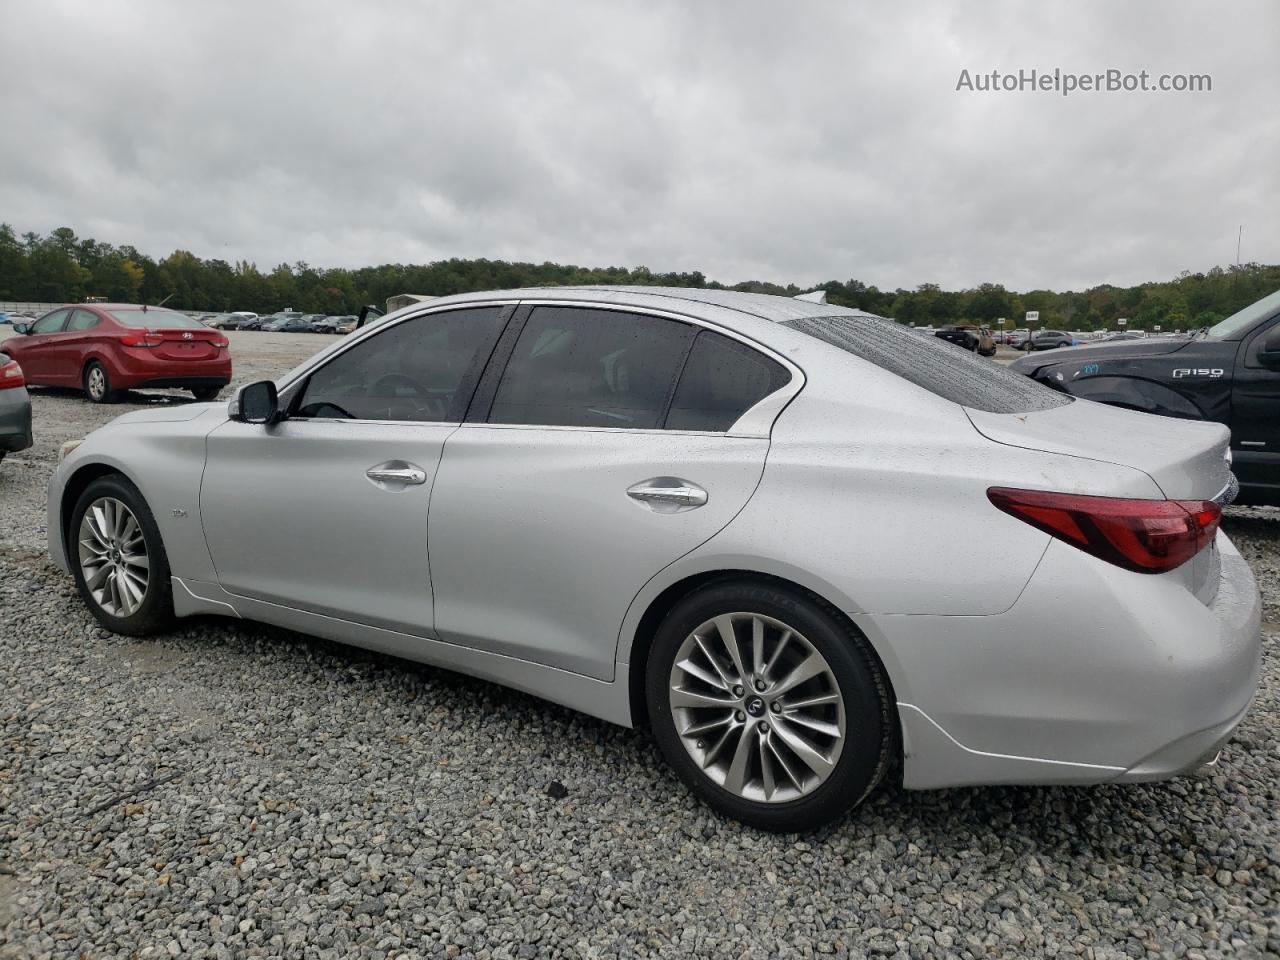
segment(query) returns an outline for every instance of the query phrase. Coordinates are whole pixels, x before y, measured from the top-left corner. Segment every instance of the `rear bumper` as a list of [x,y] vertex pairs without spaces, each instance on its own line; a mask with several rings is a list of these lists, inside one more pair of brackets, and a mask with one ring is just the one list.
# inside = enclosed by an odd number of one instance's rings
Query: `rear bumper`
[[110,372],[112,386],[120,389],[172,387],[189,389],[198,386],[224,386],[230,382],[232,375],[232,364],[229,356],[206,360],[178,361],[156,357],[146,349],[120,349]]
[[131,387],[143,389],[160,388],[195,389],[210,387],[224,388],[229,382],[229,377],[178,377],[166,376],[154,378],[130,385]]
[[1227,538],[1219,534],[1221,565],[1217,595],[1209,605],[1197,599],[1176,574],[1150,576],[1122,571],[1055,541],[1018,601],[1008,612],[992,617],[880,617],[866,626],[891,645],[910,686],[899,707],[904,741],[904,784],[911,789],[977,784],[1135,782],[1160,779],[1195,770],[1217,752],[1244,717],[1257,688],[1260,665],[1260,599],[1251,570]]
[[32,424],[32,409],[29,396],[24,386],[0,391],[0,453],[14,452],[29,448],[33,443]]
[[1205,730],[1195,732],[1172,742],[1127,770],[1117,778],[1117,782],[1143,782],[1167,779],[1178,775],[1195,772],[1207,764],[1215,764],[1234,732],[1246,715],[1251,704],[1247,704],[1230,718]]

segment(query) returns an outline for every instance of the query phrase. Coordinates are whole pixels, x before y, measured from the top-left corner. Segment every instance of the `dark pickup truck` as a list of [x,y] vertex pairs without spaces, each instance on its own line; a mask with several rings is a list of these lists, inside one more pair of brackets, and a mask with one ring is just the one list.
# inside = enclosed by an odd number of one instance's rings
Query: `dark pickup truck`
[[1029,355],[1014,362],[1010,368],[1070,395],[1149,413],[1221,422],[1230,428],[1233,469],[1240,483],[1239,503],[1280,506],[1280,291],[1276,291],[1219,323],[1189,336],[1081,346],[1065,351]]

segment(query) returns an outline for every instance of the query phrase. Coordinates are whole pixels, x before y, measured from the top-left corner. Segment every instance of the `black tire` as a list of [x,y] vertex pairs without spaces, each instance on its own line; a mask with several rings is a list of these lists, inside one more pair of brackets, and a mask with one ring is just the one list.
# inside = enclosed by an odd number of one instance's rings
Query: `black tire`
[[[657,629],[647,665],[645,689],[650,722],[661,750],[682,781],[717,812],[757,828],[780,832],[804,832],[836,820],[860,804],[883,780],[896,749],[895,722],[889,684],[867,640],[830,605],[815,596],[783,587],[751,581],[724,581],[702,588],[678,602]],[[844,703],[846,738],[835,767],[818,787],[797,799],[778,803],[750,800],[727,790],[704,773],[681,741],[669,698],[670,676],[679,647],[694,629],[714,617],[729,612],[759,614],[782,622],[800,632],[828,662]]]
[[[94,360],[87,364],[82,375],[82,387],[86,397],[91,403],[106,404],[117,402],[118,392],[112,388],[109,376],[105,368],[98,361]],[[96,379],[99,373],[102,380]],[[101,387],[96,386],[100,381]]]
[[221,386],[203,387],[193,388],[191,392],[197,402],[209,402],[215,400],[221,391]]
[[[80,595],[98,622],[114,633],[136,636],[143,636],[165,631],[175,622],[169,566],[160,532],[153,515],[142,495],[130,481],[118,474],[110,474],[92,481],[77,500],[68,525],[67,546],[68,558]],[[147,588],[139,607],[128,616],[116,616],[102,608],[86,583],[79,553],[79,531],[84,514],[92,504],[106,496],[120,501],[132,512],[141,528],[149,564]]]

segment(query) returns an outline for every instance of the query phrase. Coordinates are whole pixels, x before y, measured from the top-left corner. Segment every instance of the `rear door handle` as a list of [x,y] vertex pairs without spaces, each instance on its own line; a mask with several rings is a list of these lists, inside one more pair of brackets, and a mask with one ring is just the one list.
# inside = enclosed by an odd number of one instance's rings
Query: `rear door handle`
[[394,489],[403,489],[404,486],[425,484],[427,477],[425,471],[413,464],[404,461],[394,460],[367,468],[366,477],[376,485],[385,484]]
[[700,507],[706,504],[709,498],[706,490],[689,481],[672,477],[656,477],[636,484],[628,488],[626,495],[658,512],[667,513],[682,512]]

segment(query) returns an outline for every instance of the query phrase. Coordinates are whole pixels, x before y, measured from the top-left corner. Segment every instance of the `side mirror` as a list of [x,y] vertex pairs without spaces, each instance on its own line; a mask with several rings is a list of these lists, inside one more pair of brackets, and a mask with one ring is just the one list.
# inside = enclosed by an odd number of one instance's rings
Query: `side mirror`
[[279,418],[277,389],[273,381],[265,380],[252,383],[242,387],[228,405],[228,414],[230,418],[239,422],[268,424],[276,422]]
[[1266,335],[1261,345],[1258,355],[1258,362],[1265,366],[1273,368],[1280,367],[1280,328],[1276,328]]
[[30,325],[26,323],[18,323],[13,325],[13,329],[14,333],[22,335],[28,334],[30,327]]

